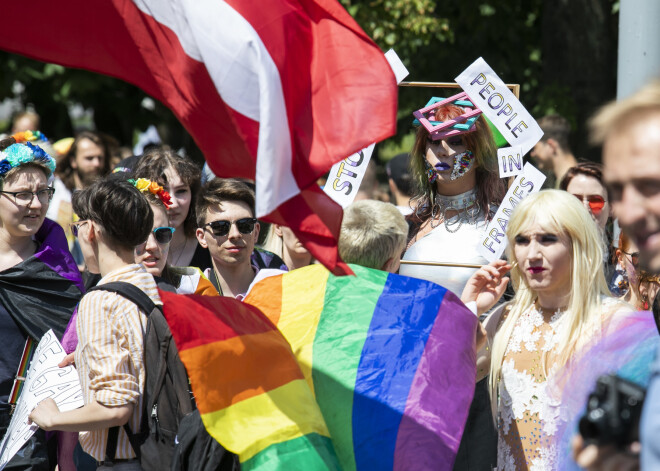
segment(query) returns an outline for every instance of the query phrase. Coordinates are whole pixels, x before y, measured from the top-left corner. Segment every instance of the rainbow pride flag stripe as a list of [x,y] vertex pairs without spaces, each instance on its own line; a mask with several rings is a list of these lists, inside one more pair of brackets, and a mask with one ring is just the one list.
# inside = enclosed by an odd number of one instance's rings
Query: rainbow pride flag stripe
[[450,469],[453,465],[475,387],[475,333],[478,320],[451,292],[433,283],[351,265],[356,276],[336,277],[320,265],[312,265],[286,274],[266,279],[255,285],[245,300],[265,313],[289,341],[301,367],[306,382],[321,410],[343,470],[434,469]]
[[29,366],[31,358],[36,348],[37,344],[30,336],[28,336],[14,382],[8,400],[8,404],[13,405],[17,402],[23,387]]
[[179,351],[179,355],[187,370],[201,417],[209,433],[228,450],[238,454],[243,471],[257,470],[261,471],[282,469],[340,470],[325,422],[288,343],[274,325],[257,309],[232,298],[189,295],[184,296],[161,291],[160,295],[164,305],[164,312]]

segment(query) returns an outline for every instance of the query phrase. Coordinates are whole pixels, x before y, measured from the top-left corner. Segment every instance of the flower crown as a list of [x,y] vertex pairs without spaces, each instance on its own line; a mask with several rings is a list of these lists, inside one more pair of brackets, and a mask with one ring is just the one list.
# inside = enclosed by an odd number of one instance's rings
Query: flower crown
[[40,147],[27,141],[23,143],[15,143],[10,145],[0,153],[0,178],[2,178],[13,168],[30,163],[36,163],[43,164],[49,170],[48,177],[55,171],[56,165],[56,161]]
[[10,135],[17,143],[21,143],[31,141],[39,140],[48,142],[48,138],[44,134],[39,131],[32,131],[28,130],[26,131],[20,132]]
[[142,178],[136,179],[129,179],[128,182],[135,186],[140,192],[144,193],[148,192],[157,196],[168,210],[171,205],[171,198],[168,192],[164,190],[164,188],[157,183],[148,179]]

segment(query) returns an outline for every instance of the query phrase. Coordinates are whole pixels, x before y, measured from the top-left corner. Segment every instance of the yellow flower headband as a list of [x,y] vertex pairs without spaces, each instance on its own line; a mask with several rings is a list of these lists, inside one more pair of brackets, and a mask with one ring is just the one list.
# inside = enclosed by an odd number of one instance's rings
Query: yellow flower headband
[[164,190],[164,188],[157,183],[148,179],[142,178],[136,179],[129,179],[128,182],[134,185],[140,192],[145,193],[149,192],[157,196],[168,210],[171,205],[171,198],[168,192]]

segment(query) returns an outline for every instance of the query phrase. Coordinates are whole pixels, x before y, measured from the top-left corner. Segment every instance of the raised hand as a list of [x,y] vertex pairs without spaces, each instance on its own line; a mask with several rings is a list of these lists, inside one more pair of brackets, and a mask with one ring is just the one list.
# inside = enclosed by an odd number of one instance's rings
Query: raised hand
[[477,305],[477,315],[480,315],[492,308],[501,297],[505,291],[509,278],[504,276],[509,271],[511,267],[505,260],[495,260],[489,264],[481,267],[468,281],[461,296],[461,300],[465,303],[474,301]]

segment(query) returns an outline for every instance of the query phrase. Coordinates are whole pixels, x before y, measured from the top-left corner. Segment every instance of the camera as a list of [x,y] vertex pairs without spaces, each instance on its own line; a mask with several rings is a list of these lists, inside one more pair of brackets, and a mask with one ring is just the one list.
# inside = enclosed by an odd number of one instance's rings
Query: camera
[[634,383],[614,375],[603,375],[597,381],[595,390],[589,396],[585,415],[579,420],[579,431],[586,442],[601,445],[614,444],[620,448],[624,448],[634,442],[639,440],[639,425],[645,393],[645,389]]

